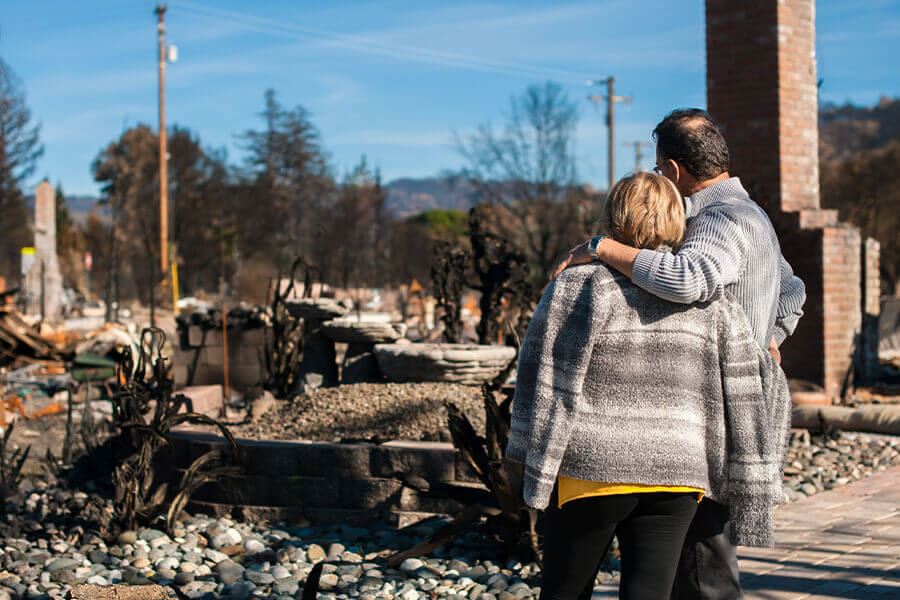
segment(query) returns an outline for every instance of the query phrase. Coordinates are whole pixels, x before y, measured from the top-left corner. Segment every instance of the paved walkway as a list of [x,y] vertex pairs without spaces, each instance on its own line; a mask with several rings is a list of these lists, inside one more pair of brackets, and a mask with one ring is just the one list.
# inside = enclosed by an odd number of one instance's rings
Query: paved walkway
[[[746,600],[895,599],[900,600],[900,467],[894,467],[860,481],[783,506],[776,512],[776,544],[773,549],[739,548],[739,561]],[[594,594],[594,599],[618,597],[614,586],[605,586]]]

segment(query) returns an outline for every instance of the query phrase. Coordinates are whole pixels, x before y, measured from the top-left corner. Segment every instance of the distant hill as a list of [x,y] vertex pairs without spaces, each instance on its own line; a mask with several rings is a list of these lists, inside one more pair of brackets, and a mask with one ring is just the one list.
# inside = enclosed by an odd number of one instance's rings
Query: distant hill
[[388,210],[396,218],[405,218],[432,209],[456,209],[466,211],[474,205],[473,190],[466,181],[452,182],[446,177],[437,176],[424,178],[403,178],[392,181],[385,185],[388,194],[387,199]]
[[[433,209],[457,209],[466,211],[473,205],[471,185],[464,181],[451,183],[447,177],[436,176],[421,178],[401,178],[384,185],[388,193],[387,203],[390,213],[396,218],[406,218]],[[98,197],[87,195],[66,195],[66,202],[70,213],[77,222],[82,222],[97,207]],[[29,211],[33,211],[35,198],[33,194],[25,196]],[[103,208],[100,213],[105,214],[107,209]]]
[[842,106],[828,105],[821,107],[819,117],[819,143],[820,159],[823,164],[835,160],[845,160],[864,150],[870,150],[883,147],[893,140],[900,138],[900,98],[891,99],[884,96],[877,104],[871,107],[864,107],[847,104]]
[[[82,223],[96,206],[99,198],[89,195],[66,195],[66,203],[72,217],[75,222]],[[28,209],[33,213],[35,197],[32,193],[25,198]],[[105,214],[106,210],[104,207],[99,213]]]
[[94,196],[85,195],[81,196],[66,196],[66,203],[70,212],[74,214],[87,213],[94,209],[99,200],[100,199]]
[[[66,195],[66,203],[71,213],[89,213],[96,205],[99,200],[99,197],[88,195]],[[34,207],[35,196],[31,194],[26,196],[26,204],[30,209]]]

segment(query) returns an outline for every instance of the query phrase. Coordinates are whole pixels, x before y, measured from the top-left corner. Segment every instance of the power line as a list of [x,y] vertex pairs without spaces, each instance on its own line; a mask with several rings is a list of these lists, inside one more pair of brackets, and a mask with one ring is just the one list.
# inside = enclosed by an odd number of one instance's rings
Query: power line
[[585,76],[581,73],[526,64],[480,58],[467,55],[412,46],[388,43],[359,35],[345,34],[286,23],[245,13],[214,8],[184,0],[173,4],[175,10],[181,10],[198,17],[237,24],[249,30],[295,39],[316,39],[344,49],[380,55],[400,60],[418,62],[435,65],[532,78],[547,78],[569,83],[584,82]]

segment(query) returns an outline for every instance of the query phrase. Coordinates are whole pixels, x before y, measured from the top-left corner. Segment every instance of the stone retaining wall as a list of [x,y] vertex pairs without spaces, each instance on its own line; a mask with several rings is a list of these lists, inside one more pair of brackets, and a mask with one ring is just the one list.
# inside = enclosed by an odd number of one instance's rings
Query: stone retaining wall
[[[398,521],[401,526],[435,513],[454,513],[461,508],[455,501],[424,496],[402,484],[400,477],[416,476],[432,482],[442,481],[478,485],[477,480],[451,444],[436,442],[394,441],[380,444],[239,439],[243,473],[240,477],[205,485],[196,492],[192,499],[193,509],[210,513],[238,513],[245,517],[255,515],[278,520],[307,520],[320,523],[340,522],[369,523],[376,521]],[[221,436],[184,429],[171,433],[172,444],[162,462],[171,468],[170,477],[179,477],[193,460],[214,447],[226,443]]]

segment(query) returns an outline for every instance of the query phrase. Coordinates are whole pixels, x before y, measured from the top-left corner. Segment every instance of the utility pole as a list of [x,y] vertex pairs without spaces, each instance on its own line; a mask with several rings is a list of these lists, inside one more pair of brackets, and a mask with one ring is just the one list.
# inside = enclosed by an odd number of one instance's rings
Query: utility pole
[[160,216],[160,257],[161,275],[164,280],[168,271],[168,200],[167,177],[167,142],[165,112],[165,79],[166,61],[165,22],[166,4],[157,4],[155,11],[157,19],[158,53],[158,86],[159,146]]
[[596,105],[605,101],[607,107],[606,122],[608,130],[608,173],[609,189],[611,189],[615,179],[615,158],[614,142],[615,138],[614,129],[614,108],[616,102],[628,103],[632,100],[630,96],[616,96],[614,92],[614,86],[615,80],[612,75],[604,79],[593,80],[588,81],[588,85],[606,84],[607,89],[606,95],[589,95],[587,99]]
[[651,145],[649,142],[641,141],[629,141],[623,142],[625,145],[629,145],[634,148],[635,156],[635,164],[634,173],[642,172],[644,170],[642,165],[643,153],[642,149]]

